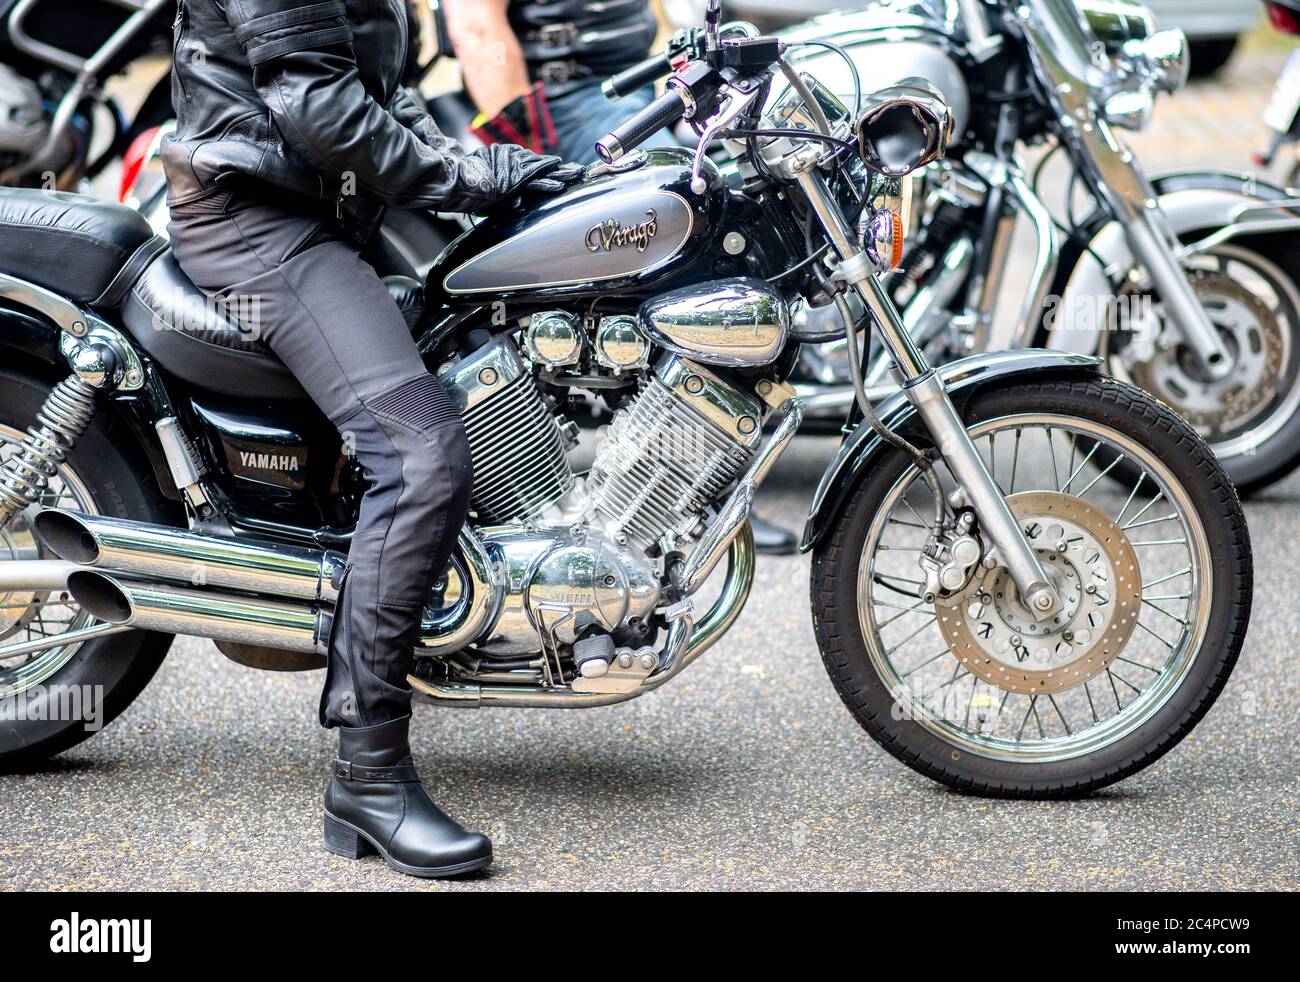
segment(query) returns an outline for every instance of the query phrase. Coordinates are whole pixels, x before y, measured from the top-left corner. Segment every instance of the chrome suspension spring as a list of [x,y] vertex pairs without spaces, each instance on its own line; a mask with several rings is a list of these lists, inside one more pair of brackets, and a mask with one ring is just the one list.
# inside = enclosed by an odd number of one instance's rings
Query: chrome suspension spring
[[90,423],[95,407],[96,389],[77,375],[70,375],[53,388],[37,415],[37,423],[28,429],[26,437],[11,456],[0,465],[0,526],[6,523],[15,513],[38,501],[69,452]]

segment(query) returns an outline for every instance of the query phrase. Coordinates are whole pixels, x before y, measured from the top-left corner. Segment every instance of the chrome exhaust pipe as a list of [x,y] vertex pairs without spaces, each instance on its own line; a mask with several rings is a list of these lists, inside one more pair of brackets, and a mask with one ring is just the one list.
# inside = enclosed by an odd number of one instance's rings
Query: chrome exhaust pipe
[[67,580],[71,573],[83,568],[74,563],[58,560],[14,560],[0,562],[0,596],[15,591],[63,592],[67,590]]
[[[155,592],[169,596],[222,597],[222,590],[254,594],[268,603],[299,607],[304,603],[328,611],[338,596],[332,577],[347,559],[341,553],[270,543],[226,538],[158,525],[50,509],[35,517],[36,533],[65,563],[49,563],[46,570],[21,569],[15,575],[41,575],[58,589],[68,588],[76,571],[91,569],[131,590],[139,588],[134,579],[168,581],[200,589],[178,590],[160,582]],[[473,642],[496,621],[504,593],[504,584],[498,582],[491,559],[472,529],[461,529],[453,564],[461,582],[460,599],[423,621],[417,645],[421,655],[455,651]],[[243,640],[193,630],[158,626],[153,629],[225,640]],[[314,647],[296,647],[289,650],[310,651]],[[192,608],[200,601],[193,599],[186,602]],[[91,589],[83,578],[83,591]]]
[[85,514],[49,508],[39,513],[34,521],[36,534],[61,559],[80,565],[139,577],[309,601],[333,602],[338,595],[331,578],[346,559],[341,553],[272,543],[247,541],[141,522]]
[[300,652],[325,653],[330,631],[330,614],[317,607],[259,597],[246,597],[209,590],[196,590],[165,583],[137,582],[118,578],[97,570],[78,570],[68,576],[68,588],[74,600],[95,617],[110,624]]

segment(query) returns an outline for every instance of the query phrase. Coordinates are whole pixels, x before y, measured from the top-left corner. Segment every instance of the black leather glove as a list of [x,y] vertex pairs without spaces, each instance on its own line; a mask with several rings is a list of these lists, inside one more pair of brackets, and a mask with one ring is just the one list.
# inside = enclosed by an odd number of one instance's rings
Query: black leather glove
[[586,171],[585,165],[574,163],[563,162],[547,173],[530,181],[523,190],[526,195],[545,195],[561,193],[574,184],[581,181]]
[[581,165],[563,163],[559,157],[538,155],[521,146],[513,144],[496,144],[473,151],[462,159],[462,184],[477,185],[481,200],[473,210],[478,211],[520,195],[545,195],[558,193],[580,180],[585,170]]

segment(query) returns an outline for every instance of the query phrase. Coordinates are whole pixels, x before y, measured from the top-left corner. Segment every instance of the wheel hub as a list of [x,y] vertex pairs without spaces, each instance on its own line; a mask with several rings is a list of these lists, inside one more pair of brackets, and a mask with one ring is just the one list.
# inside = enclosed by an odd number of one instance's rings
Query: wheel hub
[[1138,559],[1128,537],[1104,511],[1084,499],[1060,492],[1035,491],[1010,496],[1007,502],[1061,598],[1063,608],[1052,618],[1038,622],[1023,604],[1006,568],[999,566],[985,572],[959,593],[935,600],[939,628],[957,658],[972,675],[1002,690],[1025,694],[1050,694],[1073,688],[1103,672],[1123,650],[1137,625],[1142,597]]
[[1163,316],[1152,329],[1156,336],[1149,357],[1135,357],[1126,367],[1134,383],[1175,406],[1194,427],[1216,436],[1239,429],[1265,410],[1277,395],[1285,346],[1279,319],[1261,300],[1227,276],[1199,270],[1191,275],[1193,288],[1233,358],[1233,370],[1221,380],[1210,380],[1203,375],[1191,351],[1184,346]]

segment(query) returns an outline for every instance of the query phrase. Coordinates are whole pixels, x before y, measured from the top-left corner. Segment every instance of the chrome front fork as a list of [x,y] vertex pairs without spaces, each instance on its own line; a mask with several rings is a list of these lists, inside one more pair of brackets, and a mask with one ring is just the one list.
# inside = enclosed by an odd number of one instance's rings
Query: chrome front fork
[[1098,199],[1105,204],[1123,228],[1132,254],[1147,271],[1153,286],[1167,310],[1170,321],[1210,379],[1219,380],[1232,371],[1232,357],[1198,299],[1181,262],[1181,246],[1167,224],[1153,188],[1131,151],[1120,144],[1110,123],[1099,114],[1093,103],[1094,82],[1090,74],[1098,71],[1074,17],[1073,5],[1060,2],[1022,5],[1017,12],[1039,74],[1051,83],[1048,91],[1074,157]]
[[947,394],[942,381],[916,345],[891,298],[880,283],[869,259],[856,241],[815,165],[797,175],[800,185],[841,259],[839,272],[856,289],[873,319],[878,335],[894,365],[894,375],[906,397],[917,410],[958,483],[965,500],[971,505],[1016,585],[1026,607],[1041,621],[1061,609],[1060,598],[974,445]]

